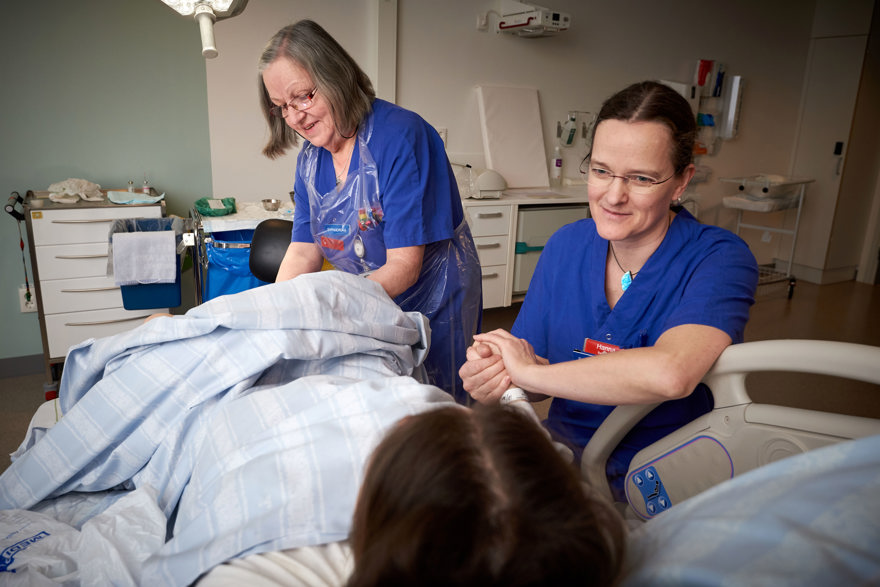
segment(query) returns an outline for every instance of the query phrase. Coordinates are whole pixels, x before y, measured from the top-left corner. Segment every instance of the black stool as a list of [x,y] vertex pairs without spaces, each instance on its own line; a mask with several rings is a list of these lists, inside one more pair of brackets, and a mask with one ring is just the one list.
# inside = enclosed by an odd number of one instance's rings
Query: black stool
[[291,220],[275,219],[268,219],[259,223],[255,228],[250,248],[249,263],[250,271],[259,279],[266,282],[274,283],[283,258],[291,242],[291,236],[293,224]]

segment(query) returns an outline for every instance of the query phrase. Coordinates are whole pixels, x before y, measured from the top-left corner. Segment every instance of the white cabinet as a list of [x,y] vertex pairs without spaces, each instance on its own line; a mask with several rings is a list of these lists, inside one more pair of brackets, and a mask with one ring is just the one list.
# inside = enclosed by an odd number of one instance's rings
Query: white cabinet
[[[528,214],[522,216],[521,212],[536,207],[549,210],[577,208],[584,213],[578,217],[587,217],[587,197],[585,188],[560,188],[552,191],[520,189],[505,191],[501,199],[489,200],[464,200],[463,204],[481,264],[483,295],[483,307],[488,308],[509,306],[514,301],[515,251],[517,232],[523,233],[523,227],[518,225],[518,218],[529,218]],[[523,292],[517,290],[516,295],[520,296]]]
[[156,312],[166,312],[168,308],[134,311],[124,310],[121,290],[107,274],[109,229],[114,219],[131,218],[158,218],[164,216],[164,202],[147,205],[117,205],[106,202],[79,202],[75,204],[56,204],[47,199],[44,192],[29,192],[24,205],[48,384],[52,385],[58,379],[53,369],[63,362],[70,347],[88,339],[113,335],[139,325],[145,317]]
[[484,308],[488,308],[509,305],[508,275],[512,228],[511,224],[513,216],[512,205],[466,206],[472,234],[480,261],[482,273],[483,301]]

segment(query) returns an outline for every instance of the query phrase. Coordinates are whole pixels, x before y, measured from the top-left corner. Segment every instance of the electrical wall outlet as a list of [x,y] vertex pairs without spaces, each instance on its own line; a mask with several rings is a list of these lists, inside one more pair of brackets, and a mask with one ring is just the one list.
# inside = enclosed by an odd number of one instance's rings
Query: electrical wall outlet
[[476,30],[481,31],[488,31],[488,13],[478,13],[476,17]]
[[37,310],[37,304],[34,291],[30,291],[28,300],[28,290],[25,285],[21,285],[18,290],[19,294],[20,308],[21,313],[36,312]]

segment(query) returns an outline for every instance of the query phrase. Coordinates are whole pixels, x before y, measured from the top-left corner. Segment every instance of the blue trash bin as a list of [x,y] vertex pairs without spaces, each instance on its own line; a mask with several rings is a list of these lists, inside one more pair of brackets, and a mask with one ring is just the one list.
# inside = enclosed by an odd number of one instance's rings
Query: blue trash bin
[[[127,285],[120,286],[124,308],[128,310],[135,310],[176,307],[181,305],[181,261],[179,253],[176,257],[177,270],[175,283],[167,283]],[[108,237],[111,243],[113,234],[120,232],[150,232],[168,230],[173,230],[176,235],[176,242],[179,246],[184,225],[180,218],[129,218],[113,220]],[[112,262],[112,254],[109,261]]]
[[254,276],[249,267],[250,244],[254,233],[254,229],[213,232],[209,241],[205,241],[205,252],[207,260],[206,278],[203,283],[202,300],[207,301],[219,296],[236,293],[261,286],[267,283]]

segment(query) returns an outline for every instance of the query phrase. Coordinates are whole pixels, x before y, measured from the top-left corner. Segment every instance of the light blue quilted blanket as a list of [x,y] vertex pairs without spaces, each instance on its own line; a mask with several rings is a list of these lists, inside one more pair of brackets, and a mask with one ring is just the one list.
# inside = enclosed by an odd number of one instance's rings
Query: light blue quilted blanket
[[[413,378],[426,348],[427,322],[422,315],[402,312],[375,282],[340,272],[322,272],[212,300],[179,317],[156,319],[118,336],[89,341],[69,350],[59,392],[64,418],[10,465],[0,483],[0,549],[0,580],[24,579],[27,573],[117,583],[186,585],[220,562],[239,555],[345,539],[365,460],[386,429],[402,417],[451,402],[450,396]],[[142,532],[154,534],[158,515],[163,535],[167,524],[169,538],[110,531],[107,547],[121,557],[121,565],[89,565],[75,554],[89,552],[85,533],[110,505],[145,517],[133,524]],[[38,540],[41,519],[68,524],[76,535],[64,532],[53,547],[51,531]],[[24,568],[41,550],[73,559]],[[125,540],[157,545],[148,552]],[[131,509],[133,502],[150,505]]]

